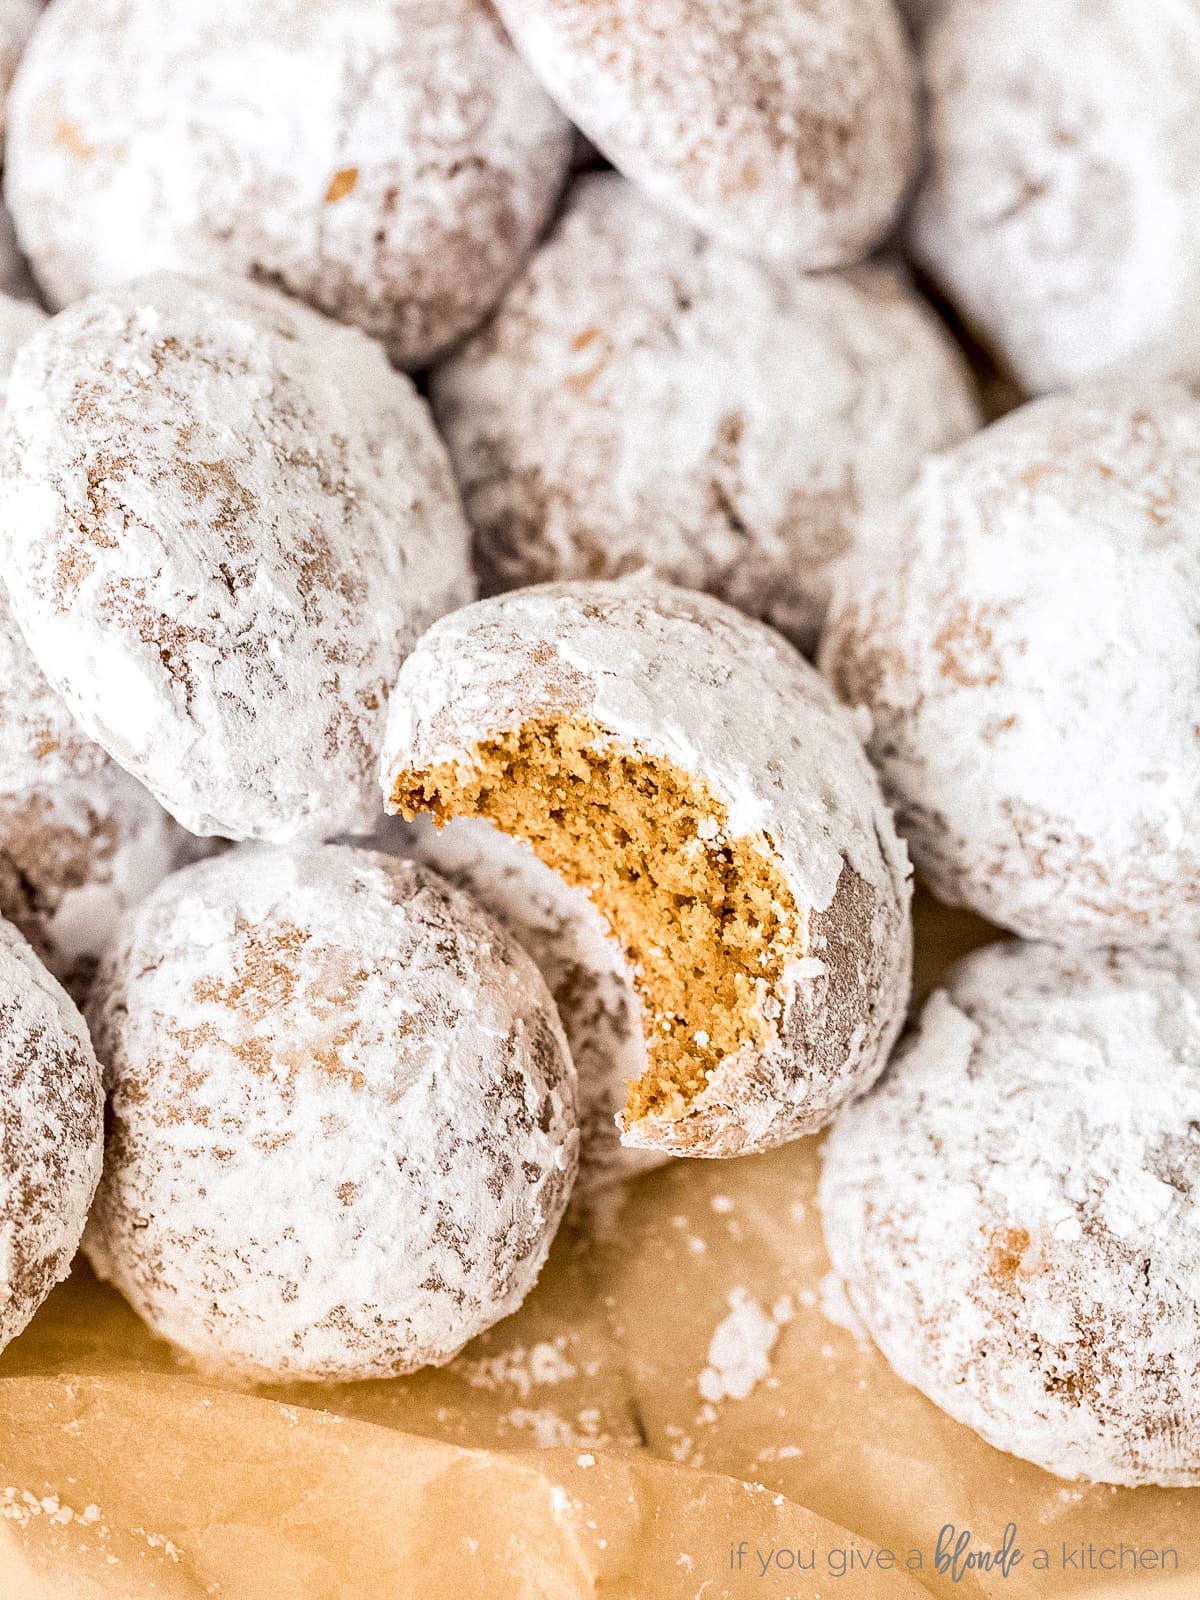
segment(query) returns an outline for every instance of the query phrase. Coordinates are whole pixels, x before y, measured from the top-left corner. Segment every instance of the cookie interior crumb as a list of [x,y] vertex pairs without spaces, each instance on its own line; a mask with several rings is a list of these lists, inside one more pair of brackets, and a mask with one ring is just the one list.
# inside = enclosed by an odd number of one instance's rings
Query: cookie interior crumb
[[730,838],[725,807],[696,778],[663,759],[624,748],[595,723],[569,719],[532,722],[474,745],[468,759],[400,773],[391,800],[406,818],[427,811],[440,823],[459,815],[481,816],[524,841],[569,884],[585,889],[626,953],[646,1015],[648,1070],[630,1086],[624,1117],[629,1125],[649,1114],[679,1117],[722,1061],[744,1047],[766,1048],[778,1041],[783,969],[803,954],[802,918],[766,836]]

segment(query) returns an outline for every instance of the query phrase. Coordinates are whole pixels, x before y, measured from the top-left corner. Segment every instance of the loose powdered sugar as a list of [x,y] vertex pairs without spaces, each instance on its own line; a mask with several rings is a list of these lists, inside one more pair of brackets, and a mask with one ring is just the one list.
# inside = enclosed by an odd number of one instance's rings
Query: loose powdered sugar
[[160,0],[56,0],[25,62],[13,99],[6,185],[22,241],[51,300],[57,305],[154,269],[253,276],[271,282],[383,340],[397,362],[423,363],[481,319],[529,250],[548,216],[571,159],[572,130],[510,47],[485,0],[258,0],[206,0],[196,5],[163,5]]
[[406,650],[432,618],[470,596],[466,530],[444,453],[422,402],[371,342],[268,290],[232,280],[210,285],[162,274],[95,297],[59,315],[23,347],[14,366],[0,451],[4,501],[4,563],[15,615],[39,663],[86,730],[195,833],[279,839],[322,837],[368,824],[378,813],[373,780],[387,694]]
[[792,1305],[784,1298],[769,1312],[743,1288],[731,1290],[728,1300],[730,1311],[715,1328],[710,1342],[706,1366],[699,1375],[698,1386],[701,1398],[712,1404],[728,1399],[744,1400],[771,1371],[771,1356],[782,1329],[792,1317]]
[[152,1327],[203,1365],[245,1377],[331,1379],[385,1376],[450,1359],[468,1339],[518,1307],[538,1274],[569,1193],[577,1158],[575,1075],[550,997],[528,956],[466,897],[422,867],[375,852],[330,846],[286,851],[247,847],[174,875],[131,916],[98,977],[89,1015],[112,1095],[106,1169],[85,1245],[95,1268],[119,1286]]
[[871,267],[840,275],[804,276],[763,266],[708,242],[659,212],[617,175],[587,176],[575,187],[561,222],[487,325],[433,375],[432,398],[474,529],[477,568],[492,591],[546,579],[616,575],[646,566],[690,588],[705,588],[781,628],[803,648],[812,648],[828,599],[831,565],[866,532],[886,535],[886,524],[867,517],[910,485],[922,456],[970,434],[980,421],[965,363],[942,327],[897,273]]
[[874,1092],[842,1114],[827,1142],[821,1196],[827,1244],[855,1309],[897,1372],[993,1444],[1063,1476],[1127,1484],[1195,1484],[1200,1453],[1200,1208],[1194,1179],[1200,1154],[1200,977],[1186,956],[1173,953],[1072,955],[1016,943],[990,947],[959,964],[927,1004],[920,1027]]

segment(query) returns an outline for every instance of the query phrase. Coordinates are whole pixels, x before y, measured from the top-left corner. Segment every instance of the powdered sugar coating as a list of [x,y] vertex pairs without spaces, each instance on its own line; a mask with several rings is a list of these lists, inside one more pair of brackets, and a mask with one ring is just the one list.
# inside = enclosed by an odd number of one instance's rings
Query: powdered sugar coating
[[581,1146],[576,1198],[582,1200],[641,1171],[660,1165],[668,1158],[659,1152],[624,1147],[619,1140],[618,1119],[625,1101],[628,1082],[641,1076],[648,1064],[641,1021],[642,1008],[621,949],[583,891],[569,886],[524,844],[482,820],[455,817],[440,829],[423,816],[408,826],[406,845],[417,858],[469,893],[503,923],[534,960],[554,997],[578,1074]]
[[1134,387],[1104,384],[1032,403],[927,464],[894,529],[893,543],[870,570],[857,573],[831,611],[821,659],[843,700],[868,707],[875,725],[869,745],[918,867],[939,895],[1028,936],[1078,944],[1144,944],[1196,938],[1200,925],[1200,403],[1187,386],[1165,382]]
[[733,8],[716,0],[498,0],[497,7],[520,51],[567,114],[623,174],[672,213],[739,250],[806,268],[840,266],[861,259],[886,231],[915,168],[917,142],[914,70],[893,0],[746,0]]
[[485,0],[271,0],[200,0],[192,6],[165,6],[158,0],[54,0],[14,89],[7,189],[24,247],[54,305],[163,267],[202,275],[241,274],[267,280],[382,340],[398,363],[422,364],[480,320],[519,266],[547,219],[570,162],[572,130],[510,47]]
[[1129,359],[1180,371],[1200,368],[1200,324],[1194,309],[1200,289],[1200,122],[1194,113],[1200,85],[1200,8],[1185,0],[975,0],[943,6],[926,39],[923,62],[930,98],[929,160],[911,223],[912,248],[984,342],[994,349],[1029,393],[1054,388]]
[[806,924],[806,958],[788,966],[775,1048],[744,1048],[725,1059],[679,1119],[649,1113],[623,1132],[625,1143],[719,1157],[767,1147],[821,1126],[846,1096],[866,1087],[881,1069],[903,1018],[911,964],[907,860],[853,727],[808,663],[776,633],[711,598],[641,576],[632,579],[543,585],[484,601],[445,617],[427,633],[405,663],[392,701],[381,771],[387,799],[401,770],[464,759],[479,741],[539,719],[573,717],[596,725],[625,749],[666,760],[705,784],[727,815],[705,843],[762,834],[769,840]]
[[91,298],[62,313],[22,348],[14,367],[0,448],[6,573],[16,617],[39,663],[86,730],[194,833],[283,840],[321,837],[367,825],[377,813],[374,778],[387,694],[404,654],[425,625],[470,595],[466,529],[444,452],[422,402],[372,342],[267,289],[233,280],[210,284],[163,274]]
[[[42,674],[13,620],[5,589],[0,585],[0,914],[17,924],[52,971],[78,1000],[86,991],[96,960],[111,936],[120,913],[147,893],[172,867],[189,842],[154,799],[83,734]],[[39,308],[0,296],[0,409],[4,403],[8,375],[19,346],[46,321]]]
[[82,1017],[15,928],[0,919],[0,1349],[21,1332],[54,1285],[66,1277],[83,1229],[101,1170],[103,1098],[99,1070]]
[[54,974],[77,1000],[85,995],[99,957],[111,939],[123,911],[140,900],[195,846],[147,791],[83,735],[45,679],[12,620],[6,596],[0,588],[0,913],[19,927]]
[[873,1093],[841,1114],[827,1143],[821,1195],[826,1241],[857,1311],[897,1373],[991,1443],[1065,1477],[1125,1484],[1191,1485],[1200,1482],[1200,1205],[1194,1179],[1200,1150],[1200,977],[1181,953],[1072,955],[1013,943],[980,951],[955,967],[927,1005],[920,1026]]
[[46,314],[38,307],[17,296],[0,291],[0,411],[7,402],[8,380],[18,352],[23,344],[46,323]]
[[112,1096],[105,1173],[85,1245],[95,1269],[118,1286],[155,1330],[207,1367],[262,1380],[382,1377],[449,1360],[471,1337],[517,1308],[537,1277],[569,1193],[577,1158],[575,1075],[552,1001],[529,957],[468,898],[423,868],[376,852],[326,846],[275,851],[250,846],[175,874],[129,918],[97,981],[89,1016]]
[[475,533],[476,568],[490,592],[547,579],[612,576],[647,566],[686,587],[707,589],[779,627],[803,648],[812,649],[828,598],[831,566],[872,526],[869,515],[907,489],[924,454],[962,439],[980,424],[966,364],[933,314],[890,271],[863,268],[842,276],[807,277],[753,263],[679,226],[615,174],[586,177],[574,188],[565,216],[488,324],[434,374],[431,396]]
[[41,16],[44,0],[0,0],[0,138],[4,134],[7,117],[7,99],[16,70],[27,42]]

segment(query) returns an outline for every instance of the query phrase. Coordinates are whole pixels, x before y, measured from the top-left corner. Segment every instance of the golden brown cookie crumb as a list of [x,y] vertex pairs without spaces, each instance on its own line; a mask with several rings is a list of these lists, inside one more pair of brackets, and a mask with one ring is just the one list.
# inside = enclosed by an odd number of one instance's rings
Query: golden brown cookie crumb
[[625,1117],[633,1122],[651,1111],[678,1117],[723,1059],[747,1045],[767,1047],[779,1030],[764,1012],[764,1001],[781,1010],[784,967],[804,954],[802,924],[791,892],[765,839],[727,839],[725,809],[702,783],[665,760],[624,748],[593,723],[568,720],[532,724],[475,745],[469,765],[458,762],[399,775],[391,800],[408,818],[429,810],[440,820],[457,815],[482,816],[524,841],[571,885],[584,888],[625,950],[648,1020],[649,1070],[631,1087]]

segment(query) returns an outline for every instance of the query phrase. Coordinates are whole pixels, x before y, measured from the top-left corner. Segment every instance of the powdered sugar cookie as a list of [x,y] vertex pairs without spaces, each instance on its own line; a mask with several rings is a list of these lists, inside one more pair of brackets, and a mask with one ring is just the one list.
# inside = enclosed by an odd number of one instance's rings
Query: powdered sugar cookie
[[821,659],[843,700],[869,707],[875,728],[869,745],[918,868],[938,894],[1030,937],[1085,944],[1145,944],[1197,938],[1200,918],[1200,402],[1180,383],[1110,386],[1034,402],[928,463],[893,530],[895,538],[869,571],[857,573],[831,611]]
[[21,349],[12,373],[0,457],[5,513],[5,570],[15,614],[43,670],[87,731],[194,833],[279,839],[323,837],[369,824],[378,809],[375,772],[387,694],[403,656],[423,626],[470,595],[465,526],[445,455],[423,404],[373,343],[264,288],[230,279],[211,285],[164,274],[83,301],[57,317]]
[[775,633],[708,597],[643,580],[545,585],[467,607],[432,627],[405,663],[393,699],[382,769],[389,808],[404,815],[478,815],[524,840],[569,884],[585,889],[624,953],[640,1001],[648,1066],[630,1090],[621,1118],[626,1144],[690,1155],[726,1156],[766,1147],[822,1126],[845,1097],[866,1086],[880,1070],[902,1019],[910,966],[906,861],[853,728],[808,663]]
[[54,0],[23,67],[12,101],[7,190],[24,248],[55,306],[160,267],[210,276],[231,273],[265,279],[381,339],[398,363],[423,363],[481,319],[516,270],[549,216],[570,161],[572,130],[511,49],[485,0],[268,0],[249,8],[237,0],[164,7],[158,0]]
[[204,1366],[258,1379],[336,1379],[392,1375],[450,1359],[469,1338],[517,1308],[537,1277],[569,1193],[577,1158],[575,1075],[551,999],[529,957],[468,898],[422,867],[375,852],[328,846],[287,851],[246,848],[175,874],[130,917],[98,976],[89,1016],[112,1097],[105,1172],[85,1245],[96,1271],[116,1284],[154,1329]]
[[952,969],[876,1091],[841,1114],[826,1145],[821,1195],[826,1241],[855,1309],[898,1374],[994,1445],[1061,1475],[1126,1485],[1200,1483],[1200,1206],[1194,1180],[1200,1145],[1200,979],[1182,956],[1170,953],[1073,955],[1012,943],[980,951]]
[[616,167],[665,208],[736,249],[810,269],[859,261],[886,231],[915,168],[917,139],[913,66],[892,0],[756,0],[732,8],[715,0],[499,0],[498,8],[518,47],[565,111]]
[[574,1195],[583,1201],[640,1171],[661,1165],[667,1158],[663,1153],[621,1145],[617,1124],[631,1083],[648,1070],[642,1009],[623,951],[582,889],[571,887],[523,842],[481,820],[456,817],[437,829],[428,817],[420,817],[405,830],[404,848],[468,893],[504,924],[536,963],[555,1000],[579,1078],[580,1169]]
[[0,1349],[21,1332],[54,1285],[66,1277],[81,1236],[101,1169],[103,1100],[99,1070],[82,1017],[15,928],[0,919],[0,1166]]
[[[135,902],[169,871],[189,842],[153,798],[84,736],[40,671],[12,618],[6,592],[0,585],[0,914],[17,924],[53,972],[76,998],[81,998],[121,911]],[[0,297],[0,409],[15,352],[46,320],[39,308]]]
[[612,174],[585,178],[573,191],[566,214],[486,327],[435,373],[431,393],[474,530],[477,568],[488,591],[549,579],[619,575],[646,565],[688,587],[705,588],[778,626],[804,648],[812,648],[828,598],[831,567],[911,481],[922,456],[972,432],[980,421],[965,362],[936,318],[894,274],[873,268],[811,278],[758,265],[683,229]]
[[0,411],[7,402],[8,380],[18,352],[24,343],[45,325],[48,317],[39,307],[20,298],[0,292]]
[[1099,7],[1087,0],[975,0],[942,6],[923,51],[931,105],[929,159],[910,228],[913,250],[977,333],[1009,366],[1027,392],[1054,388],[1127,359],[1186,371],[1200,368],[1200,323],[1193,312],[1200,286],[1200,117],[1200,11],[1188,0],[1113,0]]

